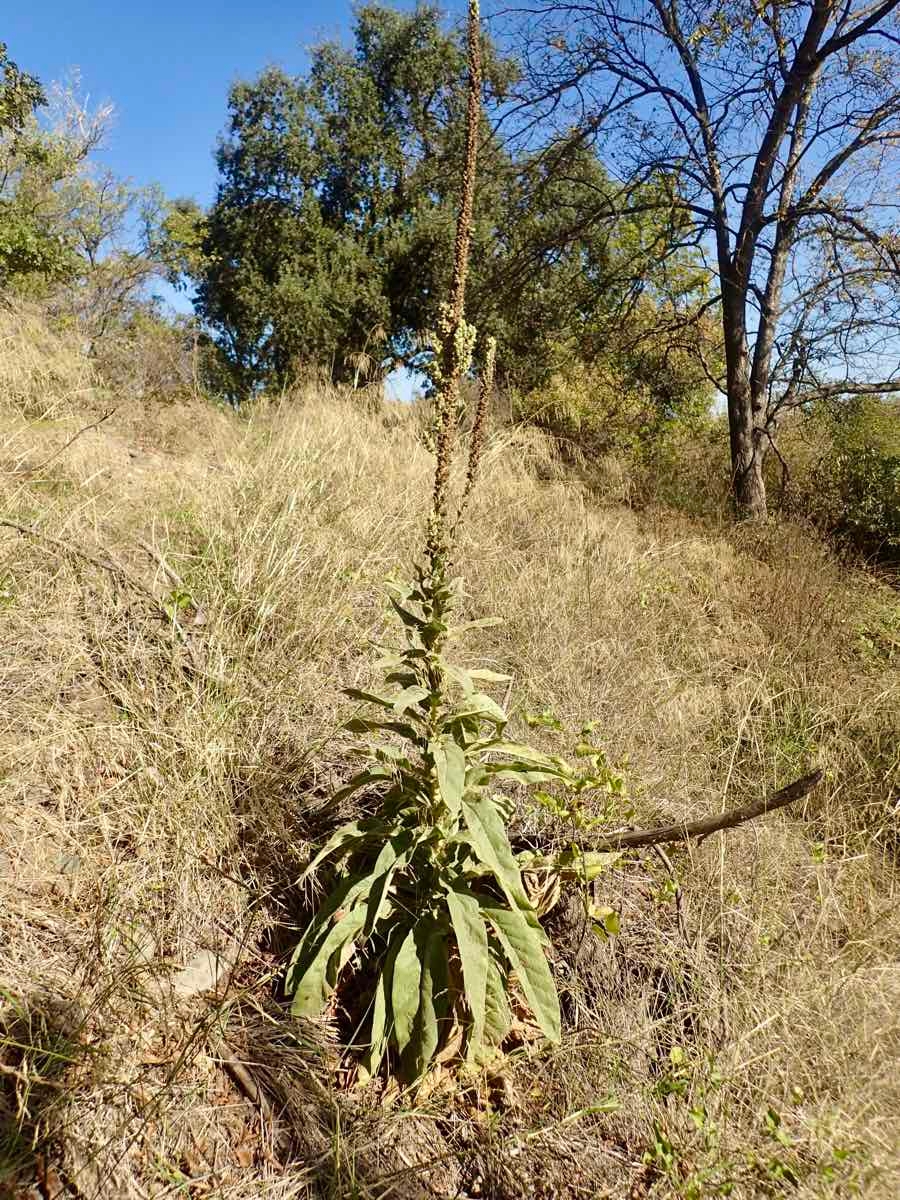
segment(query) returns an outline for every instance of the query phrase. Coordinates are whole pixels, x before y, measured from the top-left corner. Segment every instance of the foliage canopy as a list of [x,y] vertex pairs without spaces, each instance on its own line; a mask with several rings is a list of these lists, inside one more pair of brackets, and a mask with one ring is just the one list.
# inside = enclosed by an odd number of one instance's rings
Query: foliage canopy
[[[421,3],[409,13],[369,4],[357,10],[351,49],[327,42],[313,49],[310,71],[298,78],[273,68],[231,89],[227,133],[218,146],[219,190],[208,214],[184,205],[171,228],[173,270],[195,279],[198,311],[218,337],[231,365],[235,394],[248,395],[263,386],[283,386],[300,372],[323,369],[334,381],[359,383],[399,365],[416,366],[427,360],[441,295],[447,294],[454,230],[454,197],[464,146],[463,45],[457,33],[444,30],[437,8]],[[474,210],[468,312],[483,333],[496,336],[498,376],[524,388],[532,387],[569,361],[602,351],[609,322],[638,293],[662,286],[688,296],[703,280],[684,255],[681,276],[658,250],[666,221],[656,216],[613,219],[610,182],[596,154],[575,138],[559,137],[550,145],[517,153],[483,114],[479,132],[482,179]],[[483,101],[486,114],[498,114],[517,79],[518,67],[482,36]]]

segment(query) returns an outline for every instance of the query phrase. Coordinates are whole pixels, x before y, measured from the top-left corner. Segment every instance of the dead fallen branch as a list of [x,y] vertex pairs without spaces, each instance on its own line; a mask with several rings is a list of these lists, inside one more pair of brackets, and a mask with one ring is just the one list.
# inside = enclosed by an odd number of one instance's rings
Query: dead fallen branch
[[44,469],[65,451],[79,438],[85,433],[98,427],[118,411],[114,408],[107,411],[96,420],[78,429],[64,444],[59,447],[48,457],[36,466],[27,467],[14,472],[19,475],[28,476],[36,474]]
[[157,564],[172,584],[173,586],[183,590],[185,586],[182,577],[176,572],[158,549],[151,543],[143,539],[138,539],[138,544]]
[[744,806],[721,814],[709,815],[700,819],[647,830],[624,831],[592,840],[591,849],[599,851],[611,851],[653,846],[661,844],[705,838],[713,833],[733,828],[776,810],[804,797],[820,783],[825,773],[820,768],[768,796]]
[[116,577],[123,583],[143,596],[167,626],[171,628],[174,638],[186,651],[192,671],[196,674],[205,674],[189,637],[178,621],[174,609],[170,611],[158,598],[150,587],[134,575],[104,548],[106,558],[100,557],[32,526],[24,525],[8,519],[0,519],[0,526],[13,530],[21,535],[53,546],[62,553],[79,559]]

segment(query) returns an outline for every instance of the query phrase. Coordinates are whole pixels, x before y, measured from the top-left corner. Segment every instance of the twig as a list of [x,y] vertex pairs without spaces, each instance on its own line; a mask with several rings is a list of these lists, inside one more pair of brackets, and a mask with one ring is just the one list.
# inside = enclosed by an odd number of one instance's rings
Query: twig
[[79,558],[100,569],[117,576],[124,582],[147,598],[153,607],[166,623],[172,626],[176,640],[183,646],[188,655],[192,669],[199,674],[204,673],[188,636],[178,622],[175,613],[168,610],[156,596],[150,587],[133,575],[107,551],[104,559],[31,526],[27,526],[8,519],[0,519],[0,527],[10,528],[21,535],[43,541],[58,548],[61,552]]
[[683,942],[687,943],[687,934],[683,911],[683,891],[677,879],[673,865],[665,851],[658,844],[653,847],[655,853],[659,858],[674,884],[674,896],[676,907],[676,915],[679,932]]
[[806,795],[821,782],[825,772],[818,769],[764,798],[725,813],[707,816],[698,820],[646,830],[628,831],[592,839],[591,849],[600,851],[626,849],[705,838],[713,833],[735,827],[775,810],[782,808]]
[[184,589],[184,583],[182,579],[179,575],[171,566],[158,549],[149,542],[143,539],[138,539],[138,545],[147,552],[150,556],[158,565],[174,586],[180,589]]
[[273,1145],[277,1151],[283,1152],[290,1147],[290,1136],[276,1121],[272,1103],[255,1079],[244,1062],[237,1058],[231,1048],[224,1040],[220,1039],[215,1048],[215,1053],[221,1065],[247,1099],[258,1108],[261,1120],[269,1125],[272,1133]]
[[21,535],[44,541],[66,553],[80,558],[94,566],[119,576],[152,599],[157,607],[161,607],[150,589],[139,580],[133,578],[122,565],[110,556],[105,560],[32,526],[27,526],[3,517],[0,521],[0,527],[10,528]]
[[223,1067],[232,1078],[248,1100],[259,1107],[267,1118],[271,1118],[271,1107],[268,1100],[251,1074],[244,1062],[238,1059],[225,1041],[220,1040],[215,1049],[216,1055]]
[[110,418],[118,410],[114,409],[109,410],[96,420],[84,426],[78,430],[61,446],[42,462],[35,466],[24,468],[13,473],[26,476],[35,474],[47,467],[50,463],[67,449],[80,437],[85,433],[97,427]]

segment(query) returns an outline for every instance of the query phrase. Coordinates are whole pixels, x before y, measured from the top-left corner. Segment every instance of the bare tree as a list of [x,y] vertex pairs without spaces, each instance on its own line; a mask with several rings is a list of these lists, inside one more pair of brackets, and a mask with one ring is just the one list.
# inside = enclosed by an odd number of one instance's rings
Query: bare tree
[[900,0],[531,0],[527,4],[512,11],[527,68],[528,102],[532,109],[594,141],[622,183],[623,198],[653,182],[670,210],[672,237],[707,261],[718,281],[718,293],[707,302],[721,310],[725,372],[716,382],[727,397],[734,501],[739,515],[766,517],[763,462],[774,447],[779,415],[820,395],[900,391],[900,352],[897,152],[900,148]]

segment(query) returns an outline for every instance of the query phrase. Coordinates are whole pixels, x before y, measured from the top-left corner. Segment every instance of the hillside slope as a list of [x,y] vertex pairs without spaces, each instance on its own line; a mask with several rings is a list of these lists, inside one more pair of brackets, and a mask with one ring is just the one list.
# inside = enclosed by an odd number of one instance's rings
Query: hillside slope
[[[420,531],[431,462],[408,413],[364,412],[333,395],[295,397],[243,420],[203,406],[120,411],[63,445],[107,408],[102,394],[71,396],[43,410],[20,390],[0,416],[0,1196],[26,1197],[687,1196],[895,1197],[900,1186],[900,917],[897,912],[900,697],[897,594],[836,564],[821,548],[790,529],[738,533],[692,525],[671,514],[603,507],[564,475],[547,444],[529,433],[495,435],[458,559],[471,615],[503,618],[469,645],[472,660],[514,675],[513,712],[551,710],[571,730],[592,719],[611,758],[625,766],[637,824],[698,814],[751,800],[820,761],[828,779],[806,804],[661,858],[649,853],[601,879],[598,898],[621,913],[620,935],[599,941],[567,897],[550,921],[567,1030],[562,1047],[548,1054],[526,1039],[502,1070],[457,1087],[447,1073],[418,1098],[350,1087],[329,1028],[292,1025],[280,1009],[279,974],[304,902],[293,883],[335,817],[328,790],[352,770],[341,722],[354,710],[340,690],[372,679],[372,642],[393,637],[382,581],[406,570]],[[546,820],[522,808],[520,826],[548,835]]]

